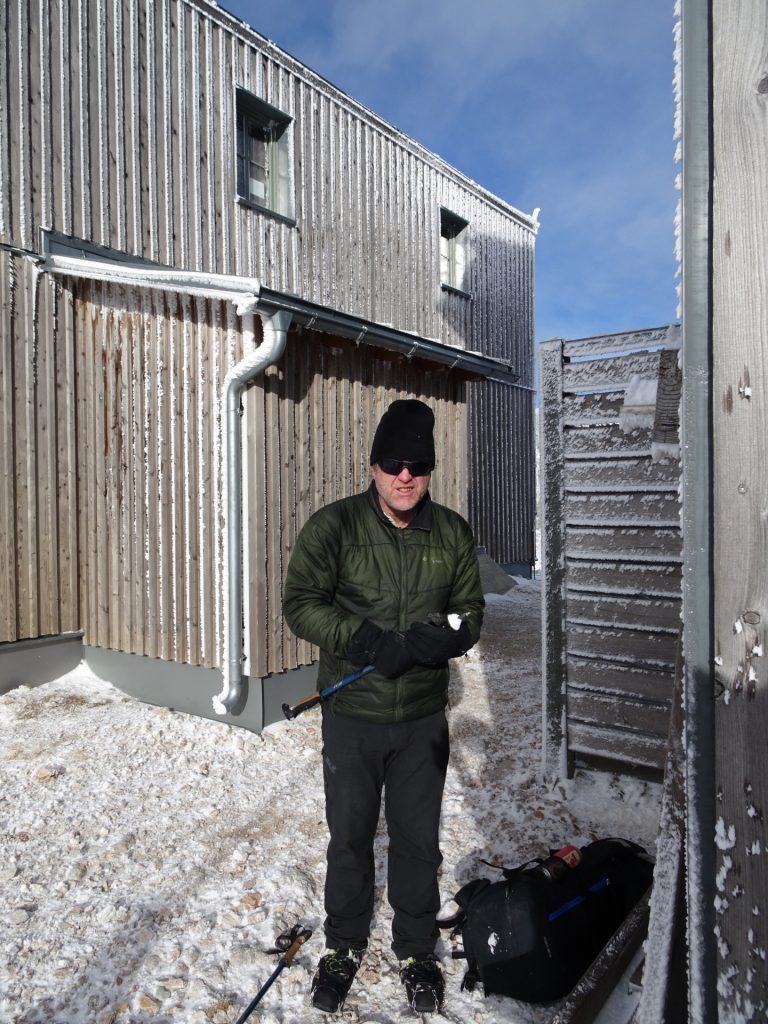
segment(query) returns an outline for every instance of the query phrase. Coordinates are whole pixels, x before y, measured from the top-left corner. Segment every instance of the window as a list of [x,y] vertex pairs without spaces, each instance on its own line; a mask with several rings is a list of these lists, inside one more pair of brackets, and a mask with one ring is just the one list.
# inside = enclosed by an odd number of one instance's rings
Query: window
[[443,287],[467,293],[467,258],[468,222],[447,210],[440,208],[440,278]]
[[292,219],[294,214],[291,175],[291,118],[245,90],[238,88],[236,96],[237,136],[237,193],[242,201]]

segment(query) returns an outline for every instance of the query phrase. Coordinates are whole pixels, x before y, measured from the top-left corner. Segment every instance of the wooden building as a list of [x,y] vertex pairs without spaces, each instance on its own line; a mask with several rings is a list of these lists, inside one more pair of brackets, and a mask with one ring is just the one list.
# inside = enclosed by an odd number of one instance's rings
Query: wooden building
[[[533,563],[532,309],[535,220],[496,198],[217,6],[198,0],[140,0],[130,5],[48,0],[9,0],[0,8],[0,457],[0,683],[30,682],[53,637],[59,667],[83,645],[94,668],[154,701],[206,712],[224,674],[222,698],[239,696],[240,720],[258,726],[274,712],[265,679],[309,665],[316,653],[287,632],[281,617],[280,589],[296,532],[319,505],[365,487],[371,430],[390,401],[401,395],[421,396],[435,408],[438,464],[432,494],[471,516],[480,543],[503,564]],[[242,694],[228,688],[227,677],[244,672]]]

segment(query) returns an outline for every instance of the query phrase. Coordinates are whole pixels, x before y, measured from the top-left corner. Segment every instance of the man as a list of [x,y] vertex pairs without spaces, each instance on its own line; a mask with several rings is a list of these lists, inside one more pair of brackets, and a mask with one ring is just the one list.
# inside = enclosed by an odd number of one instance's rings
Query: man
[[440,811],[449,750],[446,714],[449,660],[466,652],[479,638],[484,604],[474,539],[467,523],[458,514],[431,501],[428,489],[435,460],[432,410],[419,400],[393,401],[377,426],[370,457],[373,481],[367,492],[335,502],[314,514],[301,531],[289,565],[282,607],[291,631],[321,648],[318,689],[364,666],[374,665],[374,671],[339,691],[324,705],[322,726],[326,815],[330,833],[325,891],[327,948],[312,982],[313,1006],[334,1013],[342,1007],[365,951],[373,912],[374,886],[373,846],[383,788],[388,836],[388,898],[393,909],[392,948],[400,963],[400,974],[410,1006],[419,1013],[439,1010],[445,992],[441,969],[434,954],[437,932]]

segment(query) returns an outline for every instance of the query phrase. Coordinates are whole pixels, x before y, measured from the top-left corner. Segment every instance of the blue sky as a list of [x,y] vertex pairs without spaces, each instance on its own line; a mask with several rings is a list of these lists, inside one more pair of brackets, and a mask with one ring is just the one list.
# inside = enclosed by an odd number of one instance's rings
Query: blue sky
[[536,338],[573,337],[661,325],[676,318],[674,216],[676,203],[673,128],[673,1],[665,0],[417,0],[224,0],[222,6],[477,182],[525,213],[541,207],[536,253]]

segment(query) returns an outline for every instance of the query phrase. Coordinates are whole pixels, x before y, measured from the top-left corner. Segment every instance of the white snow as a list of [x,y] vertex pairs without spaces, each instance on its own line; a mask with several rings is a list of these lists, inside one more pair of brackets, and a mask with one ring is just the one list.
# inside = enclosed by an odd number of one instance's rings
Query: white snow
[[[262,735],[139,703],[82,668],[38,688],[21,687],[0,698],[0,1021],[42,1024],[232,1024],[275,968],[274,938],[299,921],[316,931],[253,1014],[253,1022],[292,1024],[314,1019],[307,1003],[311,974],[322,949],[322,893],[326,844],[318,711],[268,727]],[[489,595],[483,638],[453,674],[450,713],[452,752],[443,810],[441,897],[446,903],[469,878],[500,878],[480,858],[511,866],[570,842],[580,846],[601,835],[627,836],[654,852],[661,787],[609,774],[583,773],[548,786],[540,781],[540,584],[524,582],[505,595]],[[385,897],[386,835],[381,828],[376,840],[377,898],[370,947],[340,1020],[380,1024],[409,1019],[390,946],[391,913]],[[446,1011],[467,1024],[545,1024],[554,1010],[459,990],[464,966],[450,957],[447,937],[439,947],[447,980]]]

